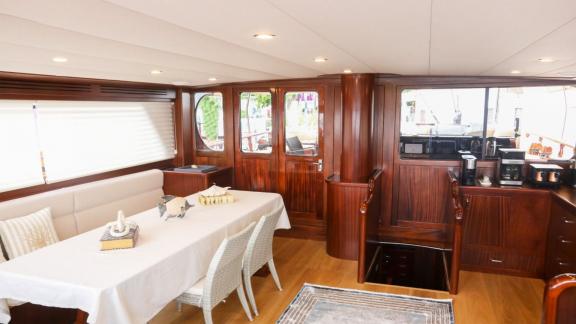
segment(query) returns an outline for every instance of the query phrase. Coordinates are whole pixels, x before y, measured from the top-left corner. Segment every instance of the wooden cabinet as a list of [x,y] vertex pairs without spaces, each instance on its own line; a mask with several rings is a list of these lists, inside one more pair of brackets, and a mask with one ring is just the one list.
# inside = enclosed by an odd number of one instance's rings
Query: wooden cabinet
[[166,195],[187,196],[197,192],[208,188],[213,184],[223,187],[232,186],[232,172],[234,170],[230,167],[219,167],[216,171],[204,173],[194,173],[169,170],[164,170],[164,179],[163,190]]
[[536,277],[541,277],[544,272],[544,265],[550,202],[550,193],[546,190],[488,188],[462,187],[465,208],[462,261],[462,268],[468,270],[493,272]]
[[548,243],[546,263],[546,278],[551,278],[561,273],[576,272],[576,209],[560,199],[553,196],[552,201],[550,214],[550,226],[548,236]]

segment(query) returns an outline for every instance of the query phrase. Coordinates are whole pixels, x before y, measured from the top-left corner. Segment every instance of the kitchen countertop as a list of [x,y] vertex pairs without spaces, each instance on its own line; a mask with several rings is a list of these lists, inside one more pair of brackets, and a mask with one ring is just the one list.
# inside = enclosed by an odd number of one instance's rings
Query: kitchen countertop
[[469,193],[481,193],[482,191],[489,190],[497,194],[500,193],[504,194],[507,193],[520,191],[525,192],[536,192],[549,191],[554,198],[563,203],[568,207],[576,209],[576,188],[563,185],[557,189],[537,187],[529,184],[525,184],[522,186],[504,186],[494,183],[491,186],[487,187],[480,186],[479,184],[475,186],[461,186],[462,190]]
[[576,188],[571,188],[567,186],[563,186],[558,189],[551,190],[552,195],[558,199],[559,200],[565,203],[569,207],[576,209]]

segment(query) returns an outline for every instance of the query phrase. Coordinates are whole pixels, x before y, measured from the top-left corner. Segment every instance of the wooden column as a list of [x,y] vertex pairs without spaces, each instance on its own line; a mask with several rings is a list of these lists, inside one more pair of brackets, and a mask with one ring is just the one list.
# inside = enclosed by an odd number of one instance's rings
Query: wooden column
[[340,179],[344,182],[366,182],[372,171],[372,164],[369,152],[371,145],[371,120],[373,101],[374,76],[371,74],[346,74],[341,76],[343,99],[342,134],[342,146]]
[[368,180],[373,170],[370,151],[371,145],[372,111],[373,99],[374,77],[370,74],[346,74],[341,76],[342,92],[342,150],[340,158],[340,175],[327,179],[327,253],[334,257],[353,260],[358,259],[359,239],[359,218],[361,204],[366,200],[368,193]]

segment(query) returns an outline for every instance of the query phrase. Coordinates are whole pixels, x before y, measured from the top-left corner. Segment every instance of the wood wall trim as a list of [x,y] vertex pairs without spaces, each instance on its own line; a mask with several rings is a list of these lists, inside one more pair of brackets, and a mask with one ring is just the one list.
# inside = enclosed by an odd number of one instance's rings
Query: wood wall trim
[[54,190],[77,185],[111,178],[154,169],[159,169],[174,168],[174,160],[170,159],[171,160],[166,160],[142,165],[125,168],[107,172],[82,177],[48,184],[44,184],[0,193],[0,202],[32,195]]

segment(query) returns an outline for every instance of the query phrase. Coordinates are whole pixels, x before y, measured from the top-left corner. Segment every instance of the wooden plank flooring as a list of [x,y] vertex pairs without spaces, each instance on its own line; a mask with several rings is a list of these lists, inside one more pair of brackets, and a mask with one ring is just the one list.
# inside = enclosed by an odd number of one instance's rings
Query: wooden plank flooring
[[[253,277],[253,285],[260,314],[252,323],[274,323],[297,293],[305,282],[331,286],[443,299],[454,298],[456,324],[535,324],[540,323],[541,308],[544,284],[541,280],[492,274],[462,271],[460,293],[455,296],[442,292],[392,286],[369,284],[357,284],[356,279],[356,262],[332,258],[325,253],[325,242],[277,237],[274,242],[275,261],[284,290],[278,292],[271,277]],[[177,313],[175,304],[171,303],[149,323],[156,324],[203,323],[202,312],[197,308],[185,305],[181,313]],[[225,302],[219,305],[213,311],[214,323],[249,323],[235,294]]]

